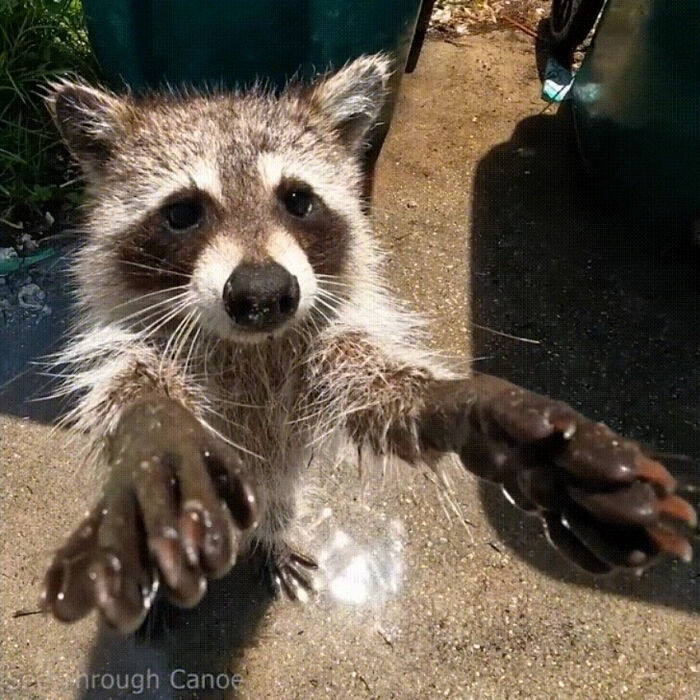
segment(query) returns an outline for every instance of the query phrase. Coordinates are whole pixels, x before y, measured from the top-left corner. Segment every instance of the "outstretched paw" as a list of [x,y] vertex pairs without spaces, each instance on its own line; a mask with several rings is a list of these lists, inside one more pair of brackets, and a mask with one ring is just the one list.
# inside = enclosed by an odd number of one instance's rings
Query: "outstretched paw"
[[207,579],[221,576],[230,569],[235,559],[239,531],[253,526],[258,513],[252,488],[243,478],[234,456],[222,450],[188,410],[170,399],[154,396],[134,404],[125,411],[109,447],[110,475],[103,497],[57,553],[45,577],[41,606],[65,622],[77,620],[97,607],[110,625],[124,632],[136,629],[144,619],[160,585],[164,587],[173,602],[186,607],[195,605],[205,593]]
[[312,572],[318,569],[318,563],[313,559],[288,547],[283,547],[281,551],[270,553],[266,559],[265,568],[265,575],[272,594],[278,598],[283,591],[288,599],[294,601],[298,600],[304,601],[314,594],[315,590]]
[[488,375],[476,375],[470,379],[439,382],[428,397],[419,425],[419,438],[424,448],[438,452],[457,451],[465,467],[479,476],[501,484],[510,500],[526,511],[538,513],[544,521],[550,541],[578,566],[600,574],[619,568],[640,572],[664,554],[688,561],[693,556],[688,531],[697,528],[697,516],[692,506],[675,493],[676,481],[661,463],[646,455],[638,443],[619,436],[604,425],[589,420],[564,403],[544,397]]
[[509,387],[484,402],[477,401],[472,417],[481,439],[463,446],[462,459],[472,464],[477,457],[485,477],[499,482],[514,502],[527,510],[537,511],[545,521],[550,541],[577,564],[588,570],[602,573],[615,568],[625,568],[642,571],[660,555],[667,554],[689,561],[693,556],[686,529],[697,527],[697,516],[691,505],[675,494],[676,482],[663,465],[645,455],[638,443],[617,435],[606,426],[589,420],[565,404],[516,387]]

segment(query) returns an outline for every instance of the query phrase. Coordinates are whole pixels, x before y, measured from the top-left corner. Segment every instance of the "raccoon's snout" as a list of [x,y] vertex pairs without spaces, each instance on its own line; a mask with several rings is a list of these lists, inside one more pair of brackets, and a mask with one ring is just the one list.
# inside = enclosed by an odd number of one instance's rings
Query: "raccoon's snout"
[[289,273],[283,266],[275,262],[261,264],[243,263],[238,266],[227,280],[223,292],[223,300],[227,313],[237,326],[244,330],[259,332],[271,331],[277,328],[294,315],[299,305],[300,291],[297,278]]

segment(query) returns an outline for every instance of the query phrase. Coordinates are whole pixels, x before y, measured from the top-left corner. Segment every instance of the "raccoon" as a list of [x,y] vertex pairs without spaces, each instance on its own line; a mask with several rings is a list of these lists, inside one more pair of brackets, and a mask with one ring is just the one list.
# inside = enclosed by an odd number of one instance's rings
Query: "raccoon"
[[639,446],[557,402],[487,375],[458,373],[428,349],[424,322],[389,292],[363,193],[367,136],[383,111],[392,64],[387,56],[363,56],[309,84],[292,83],[278,95],[264,89],[119,95],[72,81],[53,83],[47,100],[62,137],[86,177],[88,196],[84,241],[73,265],[79,319],[74,338],[57,360],[68,377],[65,392],[76,396],[67,420],[86,439],[89,458],[105,469],[104,489],[92,510],[56,554],[43,582],[42,606],[63,621],[77,620],[96,607],[111,625],[125,632],[141,625],[159,588],[178,604],[192,607],[206,593],[207,579],[224,575],[240,552],[262,551],[272,585],[292,598],[304,597],[313,587],[314,560],[300,550],[294,522],[306,467],[312,457],[338,444],[338,436],[381,457],[437,469],[441,455],[454,452],[468,471],[501,484],[511,501],[542,518],[550,541],[578,566],[600,574],[616,569],[641,571],[665,553],[688,560],[693,553],[683,528],[696,526],[694,509],[674,493],[675,482],[663,465],[644,454]]

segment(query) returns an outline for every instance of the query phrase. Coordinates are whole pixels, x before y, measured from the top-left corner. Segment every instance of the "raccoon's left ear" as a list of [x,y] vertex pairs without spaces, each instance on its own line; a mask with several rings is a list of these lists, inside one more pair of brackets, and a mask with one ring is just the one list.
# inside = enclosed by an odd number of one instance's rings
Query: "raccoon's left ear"
[[45,101],[57,127],[70,152],[87,174],[96,172],[107,162],[133,114],[128,101],[104,90],[94,88],[82,83],[60,80],[48,84]]
[[330,124],[350,150],[359,151],[368,132],[380,115],[388,94],[387,84],[391,71],[391,63],[389,57],[383,53],[369,56],[363,56],[351,62],[335,73],[320,78],[310,87],[309,100],[312,108],[318,111]]

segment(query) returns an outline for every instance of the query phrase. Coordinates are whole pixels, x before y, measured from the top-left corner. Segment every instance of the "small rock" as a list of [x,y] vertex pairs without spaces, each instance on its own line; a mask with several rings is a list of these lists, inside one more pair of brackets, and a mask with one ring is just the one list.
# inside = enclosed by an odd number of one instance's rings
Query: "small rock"
[[417,202],[413,200],[409,200],[406,204],[407,208],[412,209],[417,207],[418,206]]
[[0,262],[5,262],[14,259],[18,257],[17,251],[12,247],[5,248],[0,248]]
[[45,292],[40,287],[34,283],[30,283],[21,287],[18,293],[18,304],[23,308],[40,310],[43,307],[46,296]]
[[36,251],[39,247],[38,243],[34,240],[30,234],[26,233],[20,237],[19,242],[19,246],[22,251],[26,253],[30,253]]

